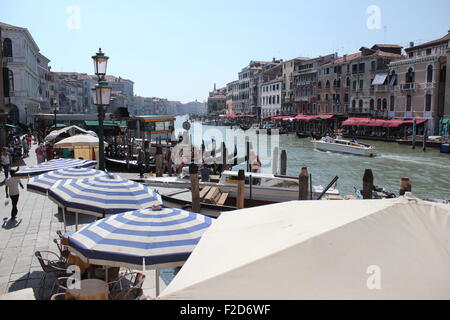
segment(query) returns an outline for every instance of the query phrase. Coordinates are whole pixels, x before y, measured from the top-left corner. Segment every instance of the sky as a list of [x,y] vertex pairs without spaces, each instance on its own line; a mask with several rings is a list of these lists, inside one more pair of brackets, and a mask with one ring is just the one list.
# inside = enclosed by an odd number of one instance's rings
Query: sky
[[450,0],[444,0],[369,0],[329,0],[315,1],[293,0],[231,0],[223,1],[201,0],[130,0],[126,1],[62,0],[0,0],[0,21],[28,29],[44,55],[50,59],[53,71],[93,73],[92,57],[100,47],[110,58],[107,73],[135,81],[135,94],[148,97],[159,97],[184,102],[206,100],[215,83],[219,88],[237,79],[237,73],[252,60],[291,59],[297,57],[314,57],[336,52],[340,55],[357,52],[361,46],[371,46],[376,43],[388,43],[408,46],[409,42],[421,43],[443,37],[450,28]]

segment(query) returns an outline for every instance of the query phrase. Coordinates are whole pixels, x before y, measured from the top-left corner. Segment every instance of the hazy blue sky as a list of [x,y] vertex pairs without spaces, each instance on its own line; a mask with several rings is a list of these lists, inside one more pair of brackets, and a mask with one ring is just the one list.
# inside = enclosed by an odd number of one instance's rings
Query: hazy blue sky
[[[206,99],[215,82],[219,87],[236,79],[238,71],[252,60],[270,60],[274,57],[286,60],[300,56],[316,56],[336,52],[340,54],[357,52],[360,47],[385,42],[406,45],[411,41],[422,42],[442,37],[450,28],[450,0],[406,0],[384,1],[348,0],[334,1],[274,0],[270,1],[242,0],[213,1],[201,0],[130,0],[126,1],[70,0],[0,0],[0,21],[28,28],[44,55],[52,60],[51,64],[54,71],[71,71],[92,73],[91,56],[101,47],[110,57],[108,73],[135,81],[135,93],[139,95],[163,97],[184,102]],[[369,6],[377,6],[380,10],[379,20],[376,11],[368,10]],[[79,20],[76,10],[68,10],[72,5],[79,8]]]

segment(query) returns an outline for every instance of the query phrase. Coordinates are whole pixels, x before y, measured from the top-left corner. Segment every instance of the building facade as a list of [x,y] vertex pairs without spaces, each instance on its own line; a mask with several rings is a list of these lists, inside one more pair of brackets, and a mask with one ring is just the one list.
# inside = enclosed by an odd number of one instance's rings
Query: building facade
[[215,84],[214,86],[214,90],[209,93],[207,104],[208,104],[208,113],[219,114],[221,114],[226,113],[227,107],[226,101],[227,99],[227,87],[223,88],[217,89]]
[[371,48],[362,47],[358,53],[343,56],[338,58],[331,63],[323,65],[319,71],[318,80],[317,103],[322,113],[330,113],[352,117],[368,117],[372,116],[383,117],[388,117],[388,109],[389,91],[386,86],[390,80],[388,76],[389,70],[389,63],[402,58],[401,51],[402,47],[395,45],[376,45]]
[[35,114],[38,114],[42,98],[39,93],[40,84],[39,65],[40,50],[33,38],[27,29],[6,24],[0,22],[0,27],[2,30],[3,56],[3,68],[5,107],[9,122],[27,124],[32,124]]
[[283,64],[280,63],[270,68],[262,71],[259,76],[258,83],[258,90],[259,94],[258,105],[258,110],[260,110],[260,116],[264,118],[265,117],[280,115],[282,112],[282,101],[283,83],[284,85],[283,76]]
[[[293,76],[294,82],[294,112],[301,114],[315,114],[322,113],[325,109],[321,108],[318,94],[319,84],[319,72],[323,66],[332,63],[336,58],[336,54],[331,54],[329,55],[312,59],[307,59],[297,60],[294,65],[294,72]],[[324,69],[328,71],[327,68]]]
[[447,76],[447,52],[449,48],[450,38],[450,30],[447,35],[439,39],[416,46],[412,42],[409,48],[405,49],[407,57],[399,61],[393,62],[389,65],[390,78],[398,81],[392,80],[392,85],[390,88],[390,93],[394,102],[390,109],[390,116],[394,118],[428,120],[427,124],[430,134],[438,134],[439,122],[444,116],[445,112],[445,104]]

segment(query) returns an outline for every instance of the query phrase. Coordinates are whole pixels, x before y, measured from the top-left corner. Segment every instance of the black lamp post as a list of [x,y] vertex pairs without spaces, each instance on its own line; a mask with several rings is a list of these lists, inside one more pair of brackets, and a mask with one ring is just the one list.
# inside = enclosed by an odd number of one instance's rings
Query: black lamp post
[[112,87],[111,88],[105,80],[107,65],[109,57],[105,56],[103,52],[99,48],[99,52],[94,56],[92,58],[94,62],[94,67],[95,73],[98,78],[98,83],[93,90],[93,102],[97,107],[98,111],[99,129],[99,170],[105,170],[104,138],[104,132],[103,123],[105,116],[105,107],[110,104]]

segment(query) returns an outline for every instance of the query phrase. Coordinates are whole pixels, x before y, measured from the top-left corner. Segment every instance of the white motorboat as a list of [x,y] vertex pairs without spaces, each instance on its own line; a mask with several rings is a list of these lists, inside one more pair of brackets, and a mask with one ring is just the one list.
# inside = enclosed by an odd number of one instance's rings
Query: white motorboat
[[[274,203],[297,200],[299,196],[299,189],[298,178],[294,177],[280,176],[271,174],[253,173],[246,172],[245,175],[245,199],[263,203]],[[218,187],[223,193],[228,193],[230,198],[235,198],[237,190],[237,181],[238,171],[224,171],[218,182],[200,182],[200,188],[207,187]],[[143,180],[146,185],[157,187],[159,186],[169,188],[190,188],[190,182],[189,178],[171,177],[149,177]],[[317,199],[324,191],[326,187],[320,186],[312,186],[312,199]],[[329,189],[324,195],[337,196],[341,194],[335,185]]]
[[336,139],[329,137],[325,137],[320,140],[313,140],[312,142],[314,145],[315,149],[322,151],[326,151],[342,153],[353,154],[355,155],[373,157],[377,155],[375,147],[368,145],[359,143],[356,141],[351,141],[338,138]]

